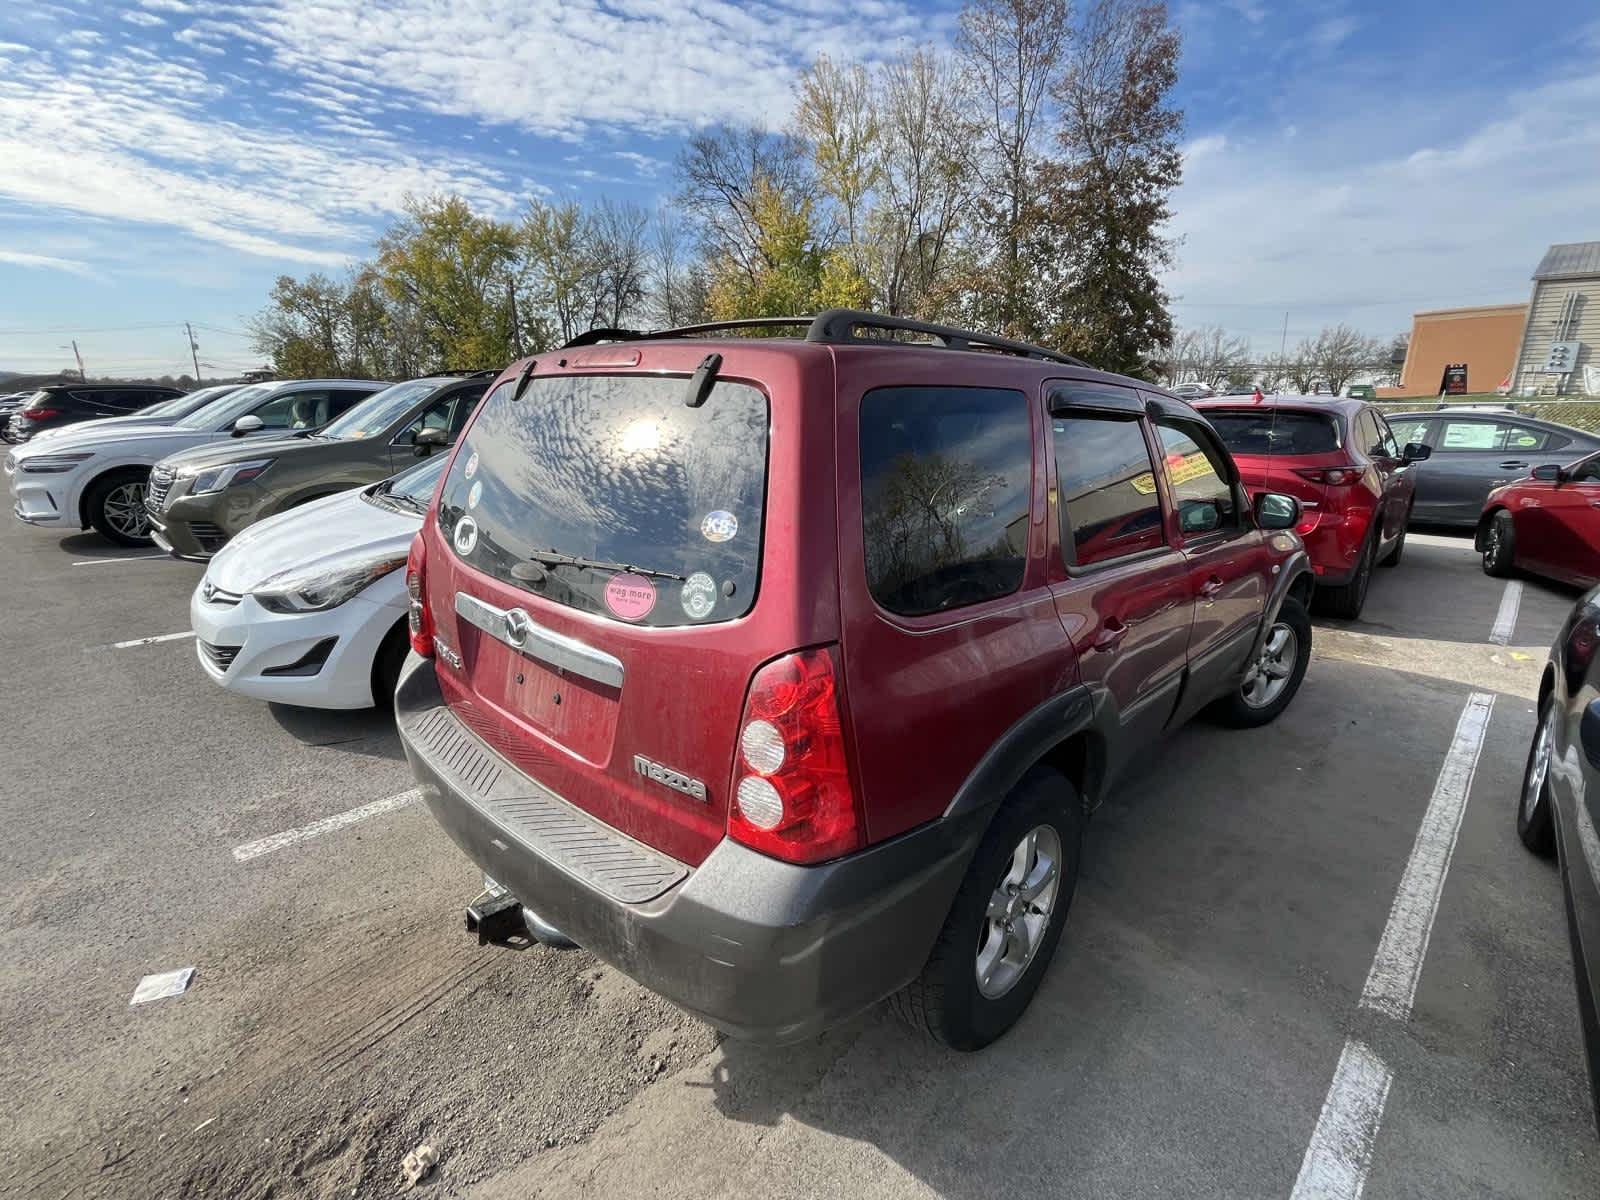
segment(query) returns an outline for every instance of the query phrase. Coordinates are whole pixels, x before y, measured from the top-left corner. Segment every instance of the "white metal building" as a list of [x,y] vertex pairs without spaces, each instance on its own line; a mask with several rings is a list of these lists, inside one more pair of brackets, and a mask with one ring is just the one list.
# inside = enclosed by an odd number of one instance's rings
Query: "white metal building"
[[1551,245],[1533,275],[1534,287],[1511,388],[1520,395],[1600,395],[1600,287],[1600,241]]

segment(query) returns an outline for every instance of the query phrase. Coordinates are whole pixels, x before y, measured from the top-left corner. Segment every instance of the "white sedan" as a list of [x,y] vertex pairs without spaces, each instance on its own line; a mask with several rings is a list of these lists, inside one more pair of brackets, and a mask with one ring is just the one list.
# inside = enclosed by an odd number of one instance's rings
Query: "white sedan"
[[357,709],[390,702],[408,644],[404,561],[449,456],[440,455],[378,484],[318,500],[257,523],[234,538],[212,559],[191,600],[191,620],[202,670],[222,687],[265,701],[318,708]]

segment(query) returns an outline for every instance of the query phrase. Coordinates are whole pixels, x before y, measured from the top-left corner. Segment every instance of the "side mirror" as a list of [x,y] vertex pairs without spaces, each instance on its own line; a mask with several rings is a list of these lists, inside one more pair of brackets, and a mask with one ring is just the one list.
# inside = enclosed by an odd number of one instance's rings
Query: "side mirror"
[[237,419],[232,428],[232,437],[242,437],[259,432],[264,428],[264,423],[257,415],[244,415]]
[[1300,521],[1302,510],[1300,501],[1295,497],[1279,493],[1263,492],[1255,496],[1254,509],[1257,526],[1263,530],[1282,530],[1294,528]]
[[1565,479],[1565,470],[1557,464],[1540,464],[1533,468],[1531,474],[1533,479],[1547,482],[1560,483]]
[[428,457],[435,449],[440,449],[450,446],[450,441],[448,431],[440,428],[426,428],[417,432],[413,439],[413,446],[415,455],[420,458]]
[[1402,452],[1402,461],[1406,464],[1423,461],[1430,459],[1434,448],[1424,443],[1418,442],[1410,442],[1405,445]]

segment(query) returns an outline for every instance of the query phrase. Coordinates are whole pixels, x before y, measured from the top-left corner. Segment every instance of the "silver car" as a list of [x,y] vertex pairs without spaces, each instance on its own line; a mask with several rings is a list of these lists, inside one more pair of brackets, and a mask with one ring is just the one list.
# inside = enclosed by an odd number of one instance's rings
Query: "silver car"
[[1415,485],[1415,498],[1411,519],[1413,523],[1476,527],[1489,490],[1530,474],[1533,468],[1545,464],[1565,465],[1600,449],[1600,436],[1555,423],[1492,408],[1479,407],[1385,414],[1399,443],[1420,442],[1432,447],[1432,456],[1410,466]]

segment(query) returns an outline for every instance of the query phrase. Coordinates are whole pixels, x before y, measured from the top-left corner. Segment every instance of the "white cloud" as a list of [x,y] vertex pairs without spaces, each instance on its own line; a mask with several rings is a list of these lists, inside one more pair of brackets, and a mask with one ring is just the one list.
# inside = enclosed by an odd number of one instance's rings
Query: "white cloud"
[[247,126],[213,116],[213,106],[225,95],[224,84],[193,66],[154,58],[133,48],[97,58],[91,69],[65,58],[29,60],[0,77],[0,196],[43,208],[179,229],[213,243],[257,256],[333,266],[368,250],[373,224],[397,214],[406,193],[456,192],[493,211],[511,212],[519,202],[499,169],[439,151],[420,151],[346,112],[332,119],[337,128],[320,130],[304,121],[311,95],[298,96],[293,129]]
[[[847,58],[892,52],[898,44],[918,44],[929,36],[928,18],[905,0],[887,0],[846,8],[795,0],[749,8],[723,0],[533,0],[521,5],[460,4],[452,0],[392,0],[378,17],[368,0],[324,0],[312,7],[289,0],[262,0],[227,8],[227,24],[247,27],[268,45],[273,66],[307,77],[375,87],[404,97],[407,104],[441,114],[512,124],[541,135],[576,139],[595,128],[673,135],[717,120],[782,122],[788,114],[792,82],[799,66],[819,51]],[[195,47],[213,43],[222,23],[202,18],[184,33]]]
[[[1345,105],[1291,114],[1317,135],[1230,136],[1217,152],[1188,157],[1185,182],[1174,198],[1171,232],[1182,239],[1169,280],[1180,324],[1220,323],[1276,350],[1284,311],[1291,312],[1290,338],[1341,319],[1377,334],[1407,328],[1411,312],[1422,308],[1522,300],[1529,294],[1529,277],[1548,243],[1600,237],[1593,197],[1600,194],[1600,126],[1589,115],[1600,110],[1600,76],[1584,71],[1519,91],[1476,97],[1481,115],[1473,119],[1470,94],[1453,95],[1428,86],[1387,96],[1379,108],[1348,112]],[[1461,112],[1460,133],[1426,146],[1407,145],[1399,131],[1419,128],[1441,112]],[[1373,128],[1396,131],[1387,153]]]
[[1325,52],[1335,49],[1350,37],[1359,28],[1360,22],[1354,18],[1347,16],[1338,16],[1321,21],[1312,26],[1307,35],[1307,42],[1313,49]]
[[135,10],[121,13],[121,20],[127,23],[143,27],[157,27],[165,25],[165,19],[152,13]]
[[59,270],[78,275],[89,276],[93,273],[88,264],[75,260],[52,256],[0,248],[0,262],[21,267]]
[[1228,146],[1228,136],[1219,133],[1199,137],[1190,142],[1182,148],[1182,154],[1185,165],[1191,165],[1207,157],[1222,153]]

